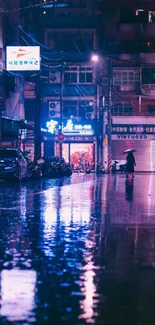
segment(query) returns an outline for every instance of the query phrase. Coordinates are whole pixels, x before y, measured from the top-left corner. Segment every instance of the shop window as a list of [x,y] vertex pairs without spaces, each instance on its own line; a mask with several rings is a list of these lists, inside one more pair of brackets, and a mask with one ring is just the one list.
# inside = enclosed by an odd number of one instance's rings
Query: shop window
[[94,162],[95,164],[94,157],[94,145],[91,143],[78,143],[72,144],[71,142],[70,147],[70,162],[74,170],[75,169],[85,170],[85,164],[89,162],[89,165],[91,169],[94,169]]
[[64,82],[69,83],[77,83],[77,69],[76,67],[72,67],[67,69],[69,70],[65,72],[64,75]]
[[79,78],[79,83],[92,83],[92,68],[90,68],[84,67],[80,69]]
[[140,70],[138,69],[133,70],[129,69],[114,69],[113,72],[113,84],[116,85],[136,85],[140,84]]
[[147,113],[151,115],[155,115],[155,105],[148,104],[147,107]]
[[91,84],[93,80],[92,73],[92,68],[90,67],[71,67],[66,70],[64,74],[64,82],[69,83],[74,83]]

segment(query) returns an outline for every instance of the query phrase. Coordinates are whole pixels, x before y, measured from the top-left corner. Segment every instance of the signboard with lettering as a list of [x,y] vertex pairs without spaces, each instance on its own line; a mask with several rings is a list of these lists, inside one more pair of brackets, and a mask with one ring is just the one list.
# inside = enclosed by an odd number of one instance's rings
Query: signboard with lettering
[[38,46],[8,46],[6,50],[6,70],[9,71],[36,71],[40,70],[40,47]]
[[151,125],[121,125],[123,124],[119,125],[118,124],[116,125],[112,125],[112,134],[135,134],[139,135],[144,134],[155,134],[155,124]]
[[151,124],[153,125],[120,125],[116,124],[118,125],[112,125],[112,140],[155,140],[155,125]]
[[123,135],[119,134],[121,135],[112,135],[112,140],[155,140],[155,134],[153,135],[149,134],[151,135],[133,135],[129,134]]
[[[72,120],[68,120],[65,126],[63,124],[62,131],[63,135],[66,136],[92,136],[94,135],[94,131],[91,125],[89,124],[81,125],[83,124],[74,124]],[[57,121],[51,120],[46,124],[48,132],[52,133],[50,134],[55,134],[57,129],[59,128],[59,124]]]

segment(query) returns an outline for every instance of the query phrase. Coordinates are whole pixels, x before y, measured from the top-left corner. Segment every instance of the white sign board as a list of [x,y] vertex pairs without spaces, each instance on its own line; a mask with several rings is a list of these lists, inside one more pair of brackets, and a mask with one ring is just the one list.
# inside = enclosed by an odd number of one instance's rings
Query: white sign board
[[140,135],[136,134],[138,135],[134,134],[125,134],[127,135],[123,134],[122,135],[120,134],[118,135],[112,135],[112,140],[144,140],[142,141],[149,140],[155,140],[155,135],[151,134],[153,135],[147,134],[138,134]]
[[40,70],[40,47],[38,46],[8,46],[6,52],[6,70],[9,71],[36,71]]

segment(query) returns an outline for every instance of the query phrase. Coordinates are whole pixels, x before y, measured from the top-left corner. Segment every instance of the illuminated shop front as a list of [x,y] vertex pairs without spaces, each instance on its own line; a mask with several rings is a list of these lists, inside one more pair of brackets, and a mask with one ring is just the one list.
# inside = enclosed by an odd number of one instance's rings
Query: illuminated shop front
[[116,124],[112,126],[112,154],[113,160],[124,161],[125,157],[122,154],[124,150],[129,149],[135,149],[136,166],[135,169],[136,171],[145,172],[155,172],[155,124]]
[[[63,124],[62,132],[64,136],[64,140],[62,143],[62,155],[66,162],[71,163],[74,169],[78,169],[80,168],[84,169],[85,163],[89,162],[90,168],[95,169],[96,163],[96,156],[97,148],[95,130],[91,124],[74,124],[72,120],[68,120],[64,126]],[[54,135],[54,155],[59,156],[60,154],[60,142],[57,135],[59,131],[59,126],[58,122],[52,120],[47,123],[48,131],[49,132]]]

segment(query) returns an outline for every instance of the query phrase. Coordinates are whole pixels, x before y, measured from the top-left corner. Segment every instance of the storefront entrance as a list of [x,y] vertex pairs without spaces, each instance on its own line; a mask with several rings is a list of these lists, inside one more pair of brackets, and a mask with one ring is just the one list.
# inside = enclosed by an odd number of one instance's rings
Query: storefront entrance
[[[75,170],[78,169],[83,169],[85,168],[85,164],[89,163],[89,165],[91,169],[95,169],[95,144],[93,143],[63,143],[62,146],[62,155],[66,162],[70,163]],[[55,155],[58,156],[59,156],[59,143],[56,143],[55,148]]]
[[113,160],[119,160],[117,161],[123,160],[126,158],[123,154],[122,156],[123,151],[127,149],[134,149],[136,150],[135,154],[136,164],[135,170],[137,171],[146,172],[155,172],[155,140],[144,140],[146,141],[138,140],[113,140],[112,143],[112,154]]

